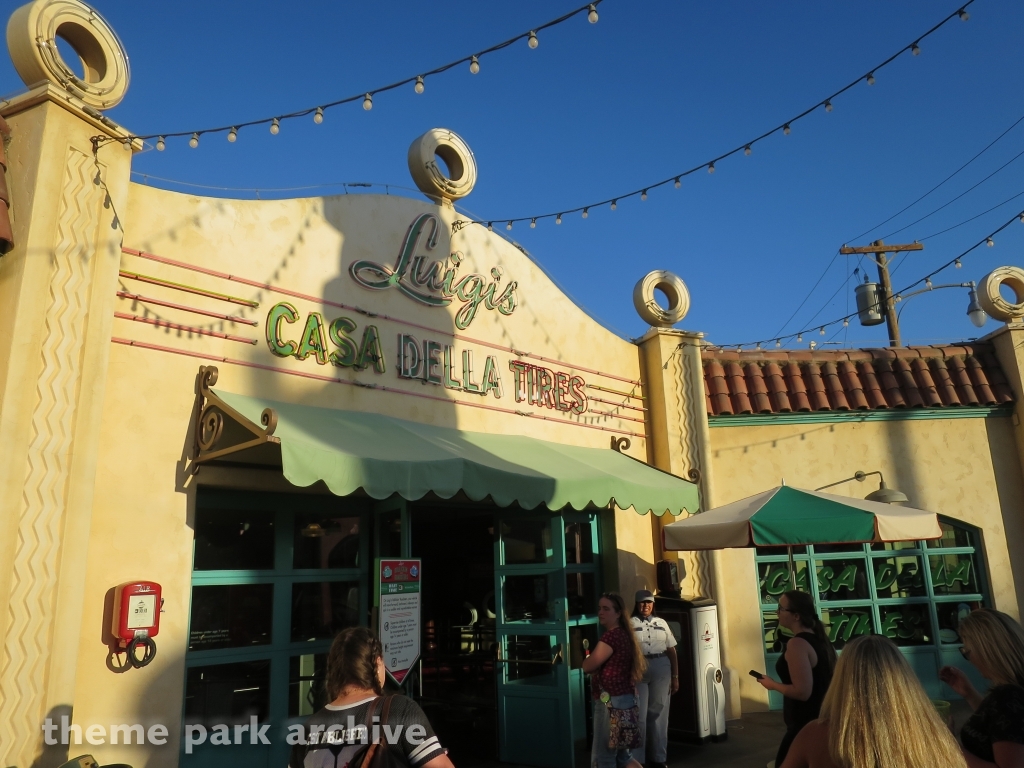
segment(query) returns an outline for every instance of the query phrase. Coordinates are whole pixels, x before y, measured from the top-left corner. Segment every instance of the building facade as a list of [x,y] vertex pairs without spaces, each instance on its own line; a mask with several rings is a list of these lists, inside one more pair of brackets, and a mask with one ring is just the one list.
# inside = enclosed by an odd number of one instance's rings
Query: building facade
[[[519,247],[480,225],[466,225],[450,201],[472,190],[473,154],[455,134],[435,129],[417,140],[425,155],[409,165],[424,198],[369,194],[268,201],[213,199],[175,193],[130,182],[131,159],[143,144],[102,114],[127,91],[127,61],[113,30],[80,3],[38,0],[13,14],[7,43],[28,90],[1,105],[8,195],[0,194],[0,284],[0,562],[0,758],[7,765],[57,764],[70,753],[138,765],[280,764],[286,745],[186,746],[186,724],[213,722],[295,724],[321,704],[324,655],[339,628],[373,622],[374,560],[383,557],[422,559],[424,624],[414,690],[430,715],[473,750],[528,764],[570,765],[586,748],[587,702],[580,660],[597,637],[596,600],[601,591],[655,588],[658,560],[679,559],[686,593],[717,599],[729,717],[774,705],[745,672],[775,663],[779,552],[756,551],[664,552],[660,528],[676,514],[708,509],[785,482],[810,489],[871,470],[943,520],[944,539],[883,547],[811,548],[797,553],[798,566],[838,644],[863,631],[897,638],[932,691],[936,666],[955,660],[958,613],[984,603],[1019,617],[1024,579],[1024,487],[1022,483],[1024,331],[1014,308],[1001,329],[975,346],[833,352],[730,353],[708,347],[701,334],[660,327],[633,341],[614,336],[573,303]],[[162,586],[158,652],[150,665],[132,669],[111,633],[116,585],[143,580]],[[59,33],[76,48],[91,75],[83,81],[66,78],[51,38]],[[46,720],[82,731],[81,745],[47,744]],[[143,726],[146,743],[111,743],[114,724]],[[435,153],[464,172],[453,180],[431,166]],[[836,492],[862,496],[871,488],[852,480]],[[453,479],[452,465],[474,470]]]

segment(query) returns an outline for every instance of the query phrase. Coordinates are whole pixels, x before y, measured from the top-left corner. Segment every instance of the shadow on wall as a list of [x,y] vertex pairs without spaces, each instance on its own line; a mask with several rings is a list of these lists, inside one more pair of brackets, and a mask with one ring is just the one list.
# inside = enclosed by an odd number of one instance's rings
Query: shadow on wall
[[[1018,450],[1010,419],[987,419],[985,421],[1001,515],[1007,542],[1024,542],[1024,485],[1022,481]],[[1016,607],[1018,619],[1024,618],[1024,547],[1008,546],[1012,576],[1017,600],[1016,606],[1002,605],[996,607],[1012,615]]]
[[636,591],[643,589],[654,591],[657,584],[655,564],[644,559],[632,552],[618,549],[617,554],[619,574],[619,583],[618,592],[624,599],[627,605],[632,609],[633,600]]

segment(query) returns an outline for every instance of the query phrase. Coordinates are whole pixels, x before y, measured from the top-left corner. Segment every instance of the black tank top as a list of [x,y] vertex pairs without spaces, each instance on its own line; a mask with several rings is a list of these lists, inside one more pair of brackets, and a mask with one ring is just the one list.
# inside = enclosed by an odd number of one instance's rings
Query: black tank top
[[[828,659],[822,643],[816,635],[810,632],[802,632],[796,635],[809,643],[814,650],[817,657],[817,663],[812,669],[813,688],[810,697],[806,702],[784,696],[783,714],[787,728],[798,730],[808,723],[818,718],[822,702],[830,684],[832,675],[828,668]],[[783,684],[792,684],[792,680],[784,652],[776,663],[776,671]]]

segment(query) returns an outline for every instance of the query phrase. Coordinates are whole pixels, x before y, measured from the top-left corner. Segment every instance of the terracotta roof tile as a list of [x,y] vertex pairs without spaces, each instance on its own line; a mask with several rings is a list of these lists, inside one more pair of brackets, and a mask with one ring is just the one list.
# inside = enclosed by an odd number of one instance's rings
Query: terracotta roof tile
[[758,413],[772,413],[773,411],[768,394],[768,389],[763,377],[761,368],[757,363],[751,362],[745,366],[748,390],[751,400],[753,410]]
[[808,385],[808,394],[813,410],[819,411],[828,410],[832,410],[825,390],[825,386],[821,376],[820,366],[814,362],[809,362],[804,368],[804,378]]
[[729,387],[733,405],[733,412],[739,414],[751,413],[753,410],[749,400],[744,374],[738,363],[734,362],[730,362],[725,365],[726,382]]
[[786,381],[789,387],[790,401],[796,411],[811,411],[811,406],[807,396],[807,389],[803,379],[799,365],[794,362],[790,362],[784,369]]
[[768,362],[763,369],[763,374],[774,402],[774,411],[782,413],[791,412],[793,409],[788,395],[786,383],[781,370],[777,363],[773,362]]
[[927,360],[920,358],[911,361],[911,369],[918,385],[921,397],[925,406],[930,407],[941,407],[944,403],[939,395],[934,381],[929,370]]
[[861,410],[895,408],[937,408],[967,405],[997,405],[1014,401],[1012,390],[988,343],[951,346],[843,350],[735,351],[708,349],[703,350],[706,398],[709,415],[752,413],[783,413],[797,411]]
[[844,386],[844,391],[850,404],[854,408],[860,410],[869,408],[868,402],[865,396],[864,388],[857,373],[856,366],[852,361],[840,361],[838,368],[841,375],[841,380]]
[[849,410],[850,406],[842,385],[835,362],[829,361],[822,364],[822,378],[830,400],[834,409],[839,410]]

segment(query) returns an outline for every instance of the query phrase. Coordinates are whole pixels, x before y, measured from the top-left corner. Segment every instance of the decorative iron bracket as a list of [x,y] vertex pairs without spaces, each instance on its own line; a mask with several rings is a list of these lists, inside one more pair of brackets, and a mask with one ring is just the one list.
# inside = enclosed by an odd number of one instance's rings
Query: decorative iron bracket
[[[196,396],[193,456],[191,467],[192,474],[196,474],[201,465],[234,454],[269,443],[280,444],[280,438],[273,436],[279,418],[273,408],[264,409],[260,418],[262,426],[256,424],[226,403],[213,390],[220,374],[217,366],[200,366],[196,381]],[[229,446],[217,447],[224,433],[225,415],[252,434],[252,438]]]

